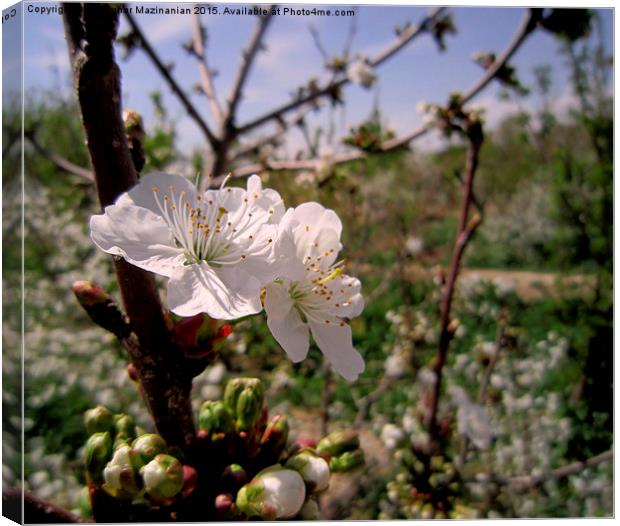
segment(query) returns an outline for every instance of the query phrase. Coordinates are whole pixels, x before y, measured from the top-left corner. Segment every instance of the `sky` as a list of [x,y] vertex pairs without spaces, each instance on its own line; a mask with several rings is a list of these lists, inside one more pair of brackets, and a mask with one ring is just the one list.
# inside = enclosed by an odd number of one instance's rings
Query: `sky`
[[[371,91],[352,84],[345,87],[346,106],[331,110],[328,103],[320,114],[313,114],[308,122],[315,126],[332,122],[339,137],[366,118],[377,100],[385,121],[399,135],[415,128],[422,122],[422,116],[416,109],[417,102],[423,101],[443,103],[452,90],[464,91],[482,75],[482,69],[470,59],[474,51],[493,51],[499,54],[506,47],[525,13],[525,8],[473,7],[451,7],[458,33],[447,37],[447,50],[441,53],[432,38],[426,34],[415,40],[376,70],[378,81]],[[314,43],[309,28],[310,24],[318,31],[322,45],[330,55],[342,52],[352,18],[305,16],[276,16],[268,28],[264,42],[267,49],[259,53],[250,73],[239,112],[241,123],[289,100],[293,91],[312,77],[326,79],[321,56]],[[27,94],[43,95],[50,90],[70,93],[71,84],[61,16],[52,9],[59,4],[27,2],[24,17],[24,86]],[[121,49],[117,50],[123,85],[123,104],[142,113],[147,129],[154,124],[154,111],[148,95],[153,90],[160,91],[171,116],[176,122],[179,135],[178,147],[187,152],[203,145],[204,141],[196,125],[185,114],[183,109],[144,53],[138,49],[126,61],[121,58]],[[251,16],[229,16],[221,14],[202,17],[208,33],[207,57],[210,65],[219,72],[215,80],[216,91],[223,102],[239,65],[240,52],[246,45],[257,20]],[[195,62],[180,46],[191,37],[191,15],[135,15],[136,19],[164,62],[174,62],[174,75],[189,94],[200,78]],[[428,7],[390,6],[358,6],[355,15],[356,30],[351,53],[372,57],[395,39],[395,26],[421,21],[428,11]],[[537,31],[526,41],[512,61],[523,83],[532,85],[534,66],[545,64],[552,66],[552,98],[558,110],[564,111],[573,103],[565,57],[560,54],[558,41],[545,31]],[[492,127],[515,106],[498,101],[498,86],[494,83],[473,101],[473,105],[485,108],[488,125]],[[613,35],[613,13],[608,9],[601,11],[605,38],[611,50]],[[194,104],[211,123],[206,97],[190,94]],[[302,143],[301,135],[296,130],[287,147],[291,156]],[[50,14],[28,13],[28,5],[51,9]],[[120,34],[127,30],[126,20],[121,16]],[[536,96],[525,101],[526,105],[536,105]],[[426,146],[432,147],[436,138],[426,139]],[[164,6],[191,5],[190,4],[150,4]]]

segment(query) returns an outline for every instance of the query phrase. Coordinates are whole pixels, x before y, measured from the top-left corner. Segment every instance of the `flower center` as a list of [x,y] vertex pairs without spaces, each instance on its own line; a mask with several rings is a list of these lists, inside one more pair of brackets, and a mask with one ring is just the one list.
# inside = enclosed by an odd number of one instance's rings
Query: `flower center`
[[194,203],[189,201],[184,190],[177,193],[174,186],[169,186],[166,192],[162,192],[159,187],[153,186],[152,191],[161,215],[169,227],[179,247],[183,249],[187,264],[205,262],[215,268],[238,263],[247,257],[246,250],[252,243],[253,236],[249,233],[260,218],[253,219],[253,213],[248,211],[248,199],[244,200],[241,212],[228,210],[223,204],[220,195],[222,191],[231,192],[231,188],[221,189],[217,192],[210,192],[197,196]]

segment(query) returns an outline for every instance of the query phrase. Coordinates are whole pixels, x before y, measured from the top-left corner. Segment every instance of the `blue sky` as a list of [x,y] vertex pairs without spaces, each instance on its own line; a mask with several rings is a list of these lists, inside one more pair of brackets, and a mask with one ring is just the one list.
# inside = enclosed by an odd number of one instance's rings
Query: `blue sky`
[[[440,53],[431,37],[425,34],[376,70],[380,80],[373,91],[350,85],[345,89],[346,107],[332,111],[327,107],[309,121],[319,125],[331,117],[340,135],[369,114],[376,96],[387,123],[400,134],[416,127],[422,121],[415,105],[421,100],[444,103],[450,90],[464,90],[478,79],[482,71],[469,57],[476,50],[501,52],[512,36],[525,12],[524,8],[478,8],[456,7],[451,9],[458,31],[457,35],[447,37],[448,51]],[[301,17],[279,16],[272,21],[265,38],[267,50],[259,54],[247,84],[239,115],[242,122],[290,99],[290,92],[313,76],[326,78],[321,69],[322,59],[313,42],[308,26],[312,24],[318,30],[324,49],[333,54],[341,52],[351,19],[343,18]],[[26,13],[24,85],[27,91],[70,90],[69,72],[61,15]],[[144,115],[147,128],[153,123],[153,113],[148,94],[152,90],[160,90],[170,113],[178,122],[179,146],[186,151],[203,144],[199,131],[180,106],[143,52],[137,49],[127,61],[119,61],[123,76],[124,106],[136,109]],[[225,98],[238,66],[240,51],[246,44],[256,20],[249,16],[235,17],[220,15],[203,17],[209,36],[207,53],[209,62],[219,73],[215,81],[220,100]],[[188,92],[200,80],[194,60],[182,50],[180,44],[191,36],[191,16],[136,15],[138,22],[165,62],[175,61],[174,74]],[[352,48],[352,52],[372,56],[394,40],[394,26],[421,20],[429,9],[425,7],[358,6],[356,17],[357,29]],[[564,56],[559,55],[557,41],[544,31],[537,31],[524,45],[513,60],[524,83],[531,83],[533,66],[547,63],[553,67],[553,96],[559,108],[564,109],[572,102]],[[498,87],[492,85],[473,102],[487,108],[487,118],[491,126],[510,108],[497,100]],[[613,16],[611,10],[602,10],[605,35],[611,49]],[[195,103],[210,120],[207,102],[204,97],[191,95]],[[290,144],[291,153],[301,143],[298,135]],[[127,23],[122,18],[121,33],[125,31]],[[50,7],[58,4],[38,3]]]

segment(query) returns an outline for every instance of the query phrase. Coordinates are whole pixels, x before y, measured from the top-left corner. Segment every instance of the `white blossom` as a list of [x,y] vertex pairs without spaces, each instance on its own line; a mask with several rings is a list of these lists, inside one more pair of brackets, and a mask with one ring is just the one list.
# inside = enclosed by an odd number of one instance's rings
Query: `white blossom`
[[103,251],[123,258],[141,268],[168,277],[167,299],[169,308],[179,316],[189,316],[203,312],[216,319],[233,319],[261,311],[261,286],[275,278],[279,267],[275,249],[277,223],[284,213],[284,206],[278,193],[269,189],[263,190],[259,176],[249,177],[246,190],[230,187],[198,193],[195,187],[183,177],[161,173],[153,173],[143,176],[138,184],[128,192],[121,195],[114,205],[106,207],[104,214],[93,216],[90,223],[92,240]]
[[347,78],[352,82],[365,88],[369,88],[373,85],[377,78],[372,67],[365,57],[359,57],[356,61],[350,64],[347,70]]
[[343,262],[335,262],[338,253],[342,247],[340,240],[342,225],[338,216],[318,203],[310,202],[289,210],[281,222],[279,236],[282,248],[293,252],[297,262],[287,267],[286,274],[266,286],[264,302],[268,326],[274,337],[295,363],[307,357],[310,331],[317,345],[338,373],[349,380],[355,380],[364,369],[364,362],[360,354],[353,348],[351,329],[345,320],[358,316],[364,307],[360,280],[343,274]]

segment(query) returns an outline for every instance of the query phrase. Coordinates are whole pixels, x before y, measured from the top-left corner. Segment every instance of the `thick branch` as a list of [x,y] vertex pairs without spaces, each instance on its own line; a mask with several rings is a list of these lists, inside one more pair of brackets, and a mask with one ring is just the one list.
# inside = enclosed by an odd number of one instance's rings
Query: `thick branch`
[[193,38],[193,51],[197,61],[200,76],[202,84],[202,88],[209,102],[212,113],[219,127],[223,124],[224,118],[222,110],[220,106],[216,95],[211,71],[208,66],[206,56],[205,46],[206,36],[206,31],[201,22],[200,16],[195,11],[192,16]]
[[257,53],[261,47],[261,43],[265,32],[271,20],[271,5],[264,5],[263,8],[269,11],[268,15],[260,16],[254,32],[250,39],[248,46],[242,53],[242,60],[234,82],[233,83],[230,94],[228,98],[228,109],[225,121],[225,127],[229,126],[234,123],[238,105],[242,97],[242,92],[251,67],[253,63]]
[[41,499],[29,491],[23,491],[18,488],[4,489],[2,494],[3,506],[6,510],[13,509],[17,507],[21,510],[22,502],[23,497],[24,523],[35,524],[58,523],[87,523],[82,518],[54,504]]
[[[68,35],[79,35],[83,19],[83,34],[88,44],[87,51],[82,50],[80,42],[72,41],[68,44],[74,48],[72,68],[80,107],[99,198],[102,207],[112,204],[120,194],[136,184],[137,176],[127,144],[121,112],[120,72],[114,60],[113,41],[116,34],[118,17],[108,4],[85,3],[82,12],[66,8],[63,15]],[[189,392],[192,384],[183,373],[178,355],[172,347],[164,320],[162,307],[153,276],[119,258],[114,258],[114,265],[126,312],[140,344],[131,349],[131,358],[137,369],[146,399],[159,433],[172,445],[187,449],[192,445],[195,435]]]
[[131,14],[124,13],[133,31],[139,39],[142,48],[154,64],[173,92],[181,102],[190,117],[192,117],[207,139],[213,148],[217,148],[219,140],[212,132],[207,124],[183,90],[171,74],[169,68],[163,64],[161,60],[142,32],[139,26]]
[[[337,89],[349,83],[349,79],[345,76],[336,81],[330,82],[325,86],[304,96],[282,105],[238,127],[237,130],[238,134],[243,134],[306,103],[331,94]],[[435,8],[433,12],[424,19],[420,25],[416,27],[412,26],[408,28],[400,34],[398,38],[385,49],[370,60],[370,65],[374,67],[378,66],[387,60],[392,56],[425,31],[429,25],[445,8]]]

